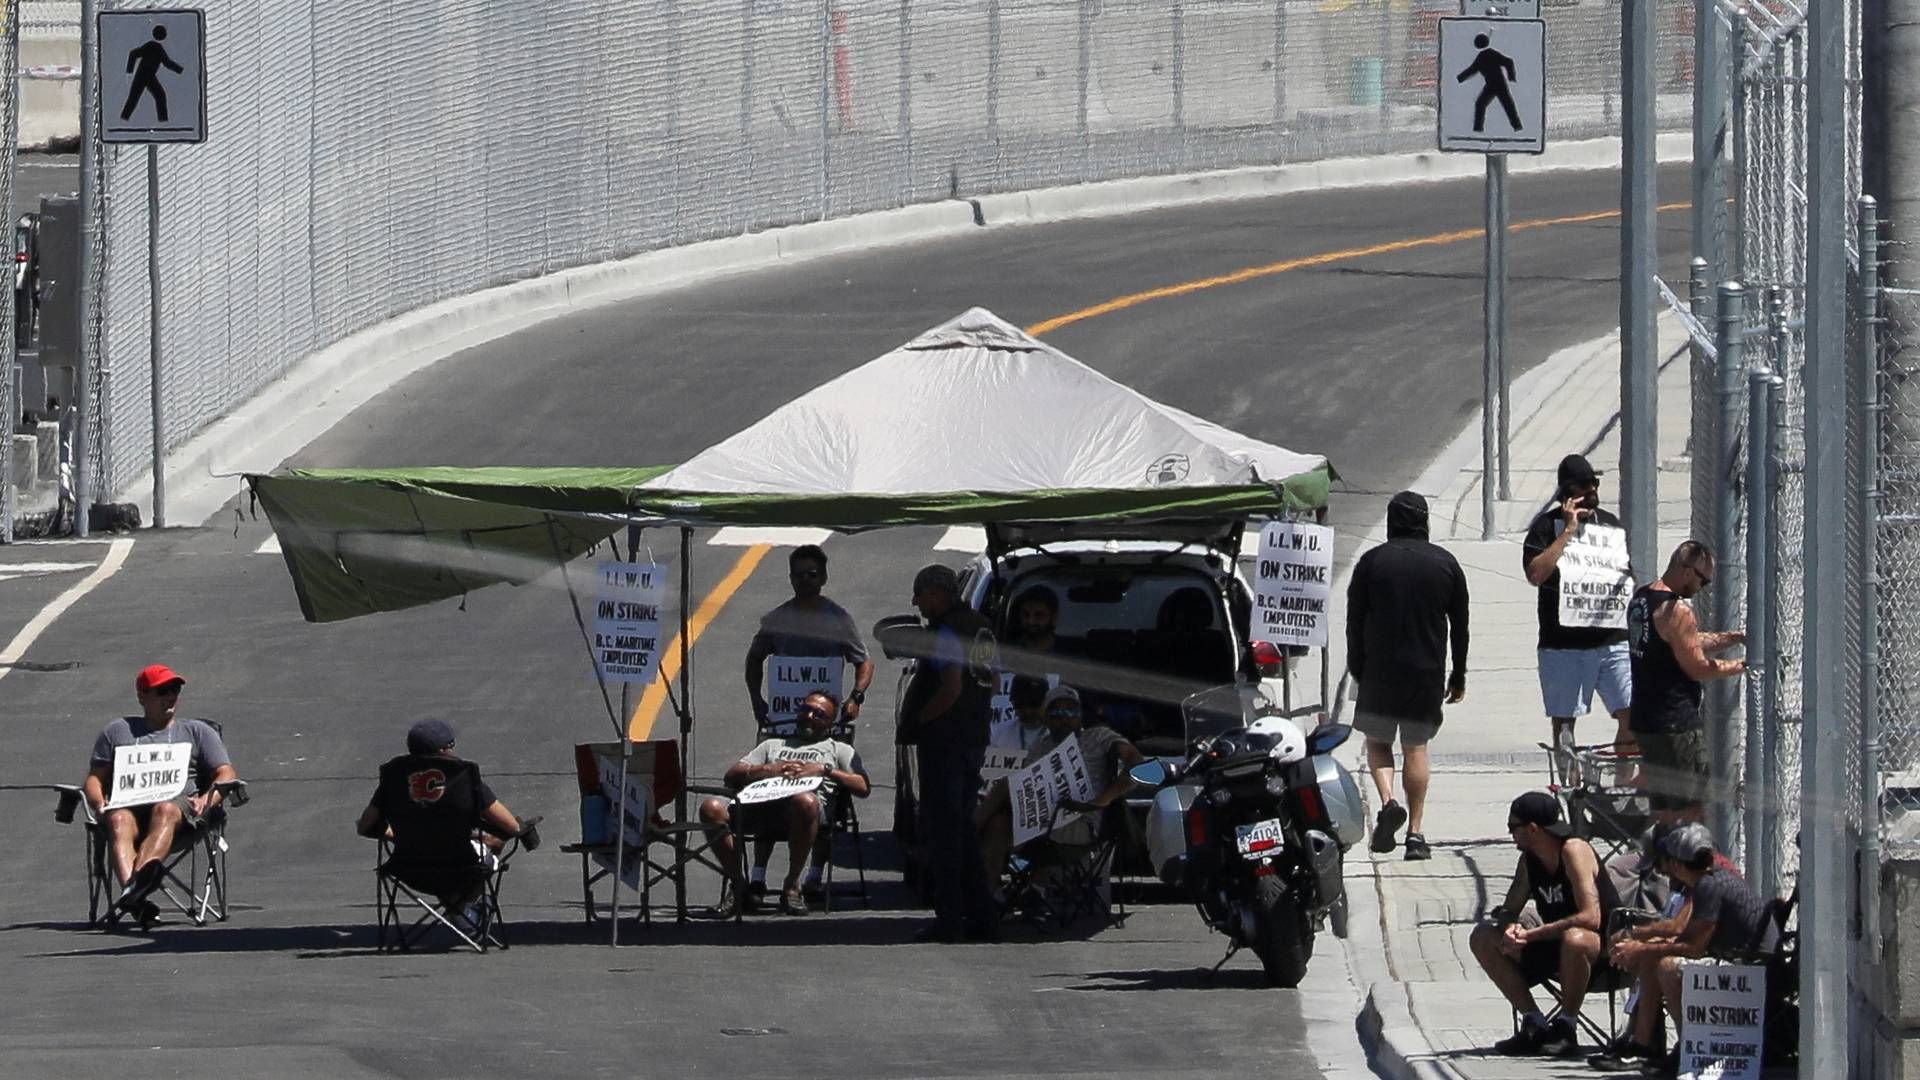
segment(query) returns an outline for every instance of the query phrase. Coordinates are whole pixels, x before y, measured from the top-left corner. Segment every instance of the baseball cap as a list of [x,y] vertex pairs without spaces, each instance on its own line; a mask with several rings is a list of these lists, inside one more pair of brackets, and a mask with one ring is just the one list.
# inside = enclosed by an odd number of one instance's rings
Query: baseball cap
[[1699,867],[1708,862],[1717,849],[1710,831],[1706,826],[1696,823],[1691,823],[1674,828],[1661,843],[1667,855],[1684,866]]
[[1043,701],[1043,709],[1051,709],[1056,703],[1069,702],[1077,709],[1081,706],[1080,695],[1072,688],[1061,684],[1049,690]]
[[433,754],[456,742],[454,727],[449,722],[439,719],[424,719],[415,722],[408,730],[406,741],[409,752],[416,754]]
[[1569,454],[1560,461],[1557,472],[1559,489],[1564,492],[1596,484],[1601,473],[1595,470],[1584,456],[1579,454]]
[[143,692],[174,683],[184,684],[186,680],[167,665],[155,663],[146,667],[139,672],[136,678],[136,689]]
[[1572,827],[1562,820],[1559,803],[1551,794],[1539,791],[1530,791],[1519,796],[1510,804],[1509,819],[1520,823],[1536,825],[1554,836],[1564,839],[1572,835]]

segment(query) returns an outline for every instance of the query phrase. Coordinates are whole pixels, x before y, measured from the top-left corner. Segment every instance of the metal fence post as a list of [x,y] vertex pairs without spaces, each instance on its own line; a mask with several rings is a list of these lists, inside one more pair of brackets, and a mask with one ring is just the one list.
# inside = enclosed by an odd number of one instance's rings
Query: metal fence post
[[[1740,412],[1744,366],[1743,362],[1745,290],[1739,282],[1726,282],[1719,287],[1716,327],[1717,379],[1715,439],[1710,447],[1696,442],[1696,453],[1710,454],[1714,471],[1712,544],[1719,562],[1710,615],[1715,631],[1730,629],[1736,620],[1743,568],[1727,555],[1734,550],[1739,514],[1736,462],[1741,438]],[[1733,717],[1737,702],[1737,686],[1730,680],[1717,680],[1708,686],[1708,734],[1712,771],[1711,827],[1716,837],[1729,841],[1738,819],[1734,810]]]
[[74,375],[74,411],[71,458],[75,506],[74,537],[88,537],[95,478],[90,460],[93,427],[97,421],[92,390],[101,359],[95,317],[103,289],[101,198],[99,169],[101,152],[97,127],[99,76],[96,54],[99,0],[81,0],[80,55],[81,78],[79,199],[82,225],[79,265],[78,352]]
[[[13,398],[17,343],[14,292],[10,285],[0,291],[0,333],[5,339],[0,341],[0,545],[13,543],[13,523],[18,504],[15,477],[13,425],[22,413],[21,403]],[[0,102],[0,207],[11,219],[18,130],[18,20],[14,0],[0,0],[0,73],[4,73],[7,92]]]
[[1850,225],[1847,201],[1845,7],[1820,1],[1807,6],[1805,67],[1806,233],[1804,413],[1805,477],[1805,611],[1801,673],[1803,686],[1801,898],[1801,1070],[1807,1076],[1840,1076],[1848,1073],[1851,1024],[1852,915],[1858,838],[1850,832],[1844,807],[1853,794],[1847,783],[1848,755],[1853,748],[1842,678],[1848,656],[1843,613],[1848,596],[1845,544],[1835,523],[1845,522],[1846,504],[1847,241]]
[[1768,763],[1767,708],[1772,699],[1770,687],[1777,674],[1772,662],[1770,603],[1774,586],[1769,558],[1773,521],[1770,478],[1774,451],[1772,403],[1780,378],[1762,364],[1749,373],[1748,459],[1746,465],[1748,516],[1746,537],[1747,659],[1743,801],[1744,862],[1749,877],[1764,895],[1771,895],[1770,884],[1773,808],[1778,790]]
[[1184,107],[1185,75],[1185,13],[1184,0],[1173,0],[1171,7],[1172,54],[1171,61],[1171,90],[1172,120],[1175,136],[1177,166],[1182,168],[1186,166],[1187,155]]
[[1878,361],[1879,239],[1876,200],[1863,194],[1858,200],[1859,299],[1855,307],[1855,358],[1861,427],[1857,471],[1859,527],[1856,531],[1857,587],[1860,622],[1859,704],[1861,708],[1859,802],[1861,817],[1861,939],[1864,955],[1877,965],[1880,945],[1877,885],[1880,856],[1880,768],[1878,523],[1880,508],[1881,410]]
[[1080,180],[1085,181],[1091,177],[1091,143],[1089,125],[1089,97],[1092,56],[1092,36],[1093,0],[1078,0],[1078,41],[1076,130],[1079,143],[1080,165]]
[[1275,162],[1285,160],[1286,114],[1286,65],[1287,31],[1286,0],[1274,0],[1274,38],[1272,58],[1273,74],[1273,123],[1276,140]]
[[[1784,605],[1799,598],[1786,596],[1778,570],[1783,562],[1780,537],[1782,474],[1787,443],[1787,416],[1785,406],[1785,376],[1789,330],[1784,290],[1775,285],[1767,290],[1769,345],[1775,378],[1768,386],[1767,414],[1770,422],[1766,436],[1766,485],[1763,496],[1768,502],[1770,527],[1764,538],[1769,574],[1763,664],[1768,676],[1763,696],[1762,731],[1765,776],[1778,779],[1781,763],[1780,687],[1782,683],[1780,619]],[[1754,883],[1763,896],[1777,895],[1786,856],[1780,824],[1780,805],[1777,799],[1769,803],[1766,826],[1768,862],[1759,868]]]
[[1629,0],[1620,7],[1625,96],[1623,100],[1621,275],[1620,305],[1621,345],[1621,502],[1631,563],[1649,573],[1657,564],[1657,331],[1652,282],[1656,272],[1655,153],[1655,103],[1654,52],[1657,43],[1653,0]]
[[986,117],[987,141],[993,152],[994,190],[999,190],[1002,168],[1002,154],[999,124],[999,102],[1001,86],[1002,35],[1001,0],[988,0],[986,11],[987,48]]
[[900,204],[906,205],[913,202],[913,151],[911,53],[911,0],[900,0],[898,14],[899,47],[898,52],[898,90],[899,94],[898,121],[900,148]]
[[1722,266],[1721,224],[1724,213],[1725,170],[1721,159],[1726,147],[1727,122],[1726,75],[1729,40],[1718,31],[1719,0],[1694,0],[1694,73],[1692,153],[1692,248],[1694,256],[1704,258],[1708,265],[1708,280],[1729,280]]

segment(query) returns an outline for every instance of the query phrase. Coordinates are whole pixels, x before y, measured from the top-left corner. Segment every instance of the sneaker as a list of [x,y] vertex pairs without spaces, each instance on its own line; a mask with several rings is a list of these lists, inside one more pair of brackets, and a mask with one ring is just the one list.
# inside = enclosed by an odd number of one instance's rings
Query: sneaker
[[746,913],[752,914],[757,912],[766,905],[766,899],[769,891],[764,881],[751,881],[746,887],[742,902]]
[[1431,859],[1431,849],[1423,834],[1417,833],[1409,833],[1406,838],[1404,858],[1409,861],[1422,861]]
[[782,913],[789,916],[802,917],[809,915],[810,909],[804,896],[800,891],[787,892],[783,891],[779,902],[779,906]]
[[1674,1078],[1678,1076],[1680,1052],[1676,1048],[1663,1054],[1649,1056],[1640,1066],[1640,1073],[1643,1077]]
[[1545,1041],[1541,1044],[1539,1052],[1544,1056],[1559,1057],[1570,1057],[1578,1051],[1578,1033],[1573,1020],[1560,1016],[1549,1023]]
[[1547,1027],[1531,1020],[1522,1022],[1518,1031],[1512,1036],[1494,1044],[1493,1050],[1497,1053],[1508,1056],[1533,1056],[1539,1054],[1548,1037]]
[[809,900],[822,900],[824,896],[824,890],[823,879],[816,878],[805,881],[802,887],[802,896]]
[[1647,1050],[1629,1038],[1623,1037],[1615,1042],[1607,1051],[1589,1056],[1587,1064],[1595,1070],[1609,1072],[1636,1072],[1649,1055]]
[[726,886],[723,891],[718,901],[709,910],[710,917],[721,920],[732,920],[740,914],[740,906],[736,889],[731,886]]
[[1396,845],[1395,832],[1405,824],[1408,818],[1408,812],[1395,800],[1389,800],[1378,813],[1370,844],[1371,850],[1377,853],[1384,853],[1392,851]]

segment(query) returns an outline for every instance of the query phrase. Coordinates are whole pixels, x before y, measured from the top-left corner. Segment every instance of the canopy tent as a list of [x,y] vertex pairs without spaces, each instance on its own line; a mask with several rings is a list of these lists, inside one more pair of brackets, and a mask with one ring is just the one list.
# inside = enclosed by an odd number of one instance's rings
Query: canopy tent
[[1313,510],[1325,504],[1331,471],[1325,459],[1255,440],[1141,395],[977,307],[790,402],[750,427],[673,468],[295,470],[246,478],[276,530],[306,619],[323,622],[415,606],[495,583],[529,581],[632,524],[808,526],[850,531],[905,525],[1076,522],[1113,524],[1234,519]]

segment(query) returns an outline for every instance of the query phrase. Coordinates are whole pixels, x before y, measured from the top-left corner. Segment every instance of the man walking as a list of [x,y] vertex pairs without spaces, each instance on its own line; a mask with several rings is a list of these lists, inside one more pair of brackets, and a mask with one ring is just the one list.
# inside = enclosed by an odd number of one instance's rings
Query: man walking
[[[1354,567],[1348,591],[1347,638],[1349,672],[1359,686],[1354,727],[1364,735],[1368,766],[1382,803],[1372,835],[1371,850],[1382,853],[1393,850],[1400,825],[1408,824],[1405,857],[1413,861],[1432,857],[1422,829],[1429,774],[1427,744],[1442,724],[1442,704],[1464,700],[1468,645],[1468,591],[1464,573],[1451,553],[1429,542],[1428,506],[1421,495],[1405,490],[1392,498],[1387,509],[1387,542],[1363,554]],[[1393,798],[1395,735],[1400,740],[1407,807]],[[1451,675],[1447,667],[1449,637],[1451,644]]]
[[901,720],[911,728],[899,737],[917,744],[917,771],[927,862],[934,888],[935,922],[917,936],[922,943],[991,939],[995,935],[993,907],[983,869],[973,815],[981,784],[980,772],[989,734],[990,696],[995,658],[988,622],[961,600],[957,573],[938,563],[923,568],[914,579],[912,600],[927,621],[930,640],[906,693]]
[[1744,644],[1744,634],[1734,631],[1701,633],[1690,601],[1711,583],[1716,564],[1712,551],[1704,544],[1690,539],[1674,549],[1663,577],[1635,591],[1628,607],[1628,640],[1632,665],[1633,692],[1631,726],[1647,769],[1648,786],[1657,806],[1672,810],[1679,820],[1698,821],[1711,770],[1709,751],[1700,718],[1703,682],[1743,674],[1744,660],[1711,658],[1709,654]]
[[[855,686],[844,694],[837,722],[844,729],[857,720],[876,670],[855,621],[845,609],[822,594],[828,579],[828,558],[821,546],[809,544],[798,547],[789,555],[789,577],[793,597],[765,614],[745,657],[744,679],[761,738],[796,734],[795,715],[790,711],[772,716],[764,692],[766,663],[770,658],[784,668],[841,674],[845,664],[853,669]],[[755,842],[753,869],[743,902],[752,911],[766,895],[766,872],[775,844],[765,839]],[[803,888],[809,896],[818,896],[827,853],[824,847],[811,858]],[[819,685],[804,685],[789,696],[796,707],[806,691],[827,690],[839,702],[843,693],[840,679],[823,677]]]
[[1563,626],[1560,619],[1562,585],[1559,564],[1570,543],[1587,528],[1622,528],[1621,519],[1599,505],[1599,475],[1584,456],[1570,453],[1559,463],[1556,502],[1532,520],[1523,544],[1523,567],[1527,581],[1538,588],[1538,670],[1544,709],[1551,722],[1552,745],[1571,761],[1575,722],[1590,711],[1596,689],[1605,708],[1616,719],[1615,754],[1631,753],[1635,748],[1629,720],[1632,691],[1631,666],[1624,627]]

